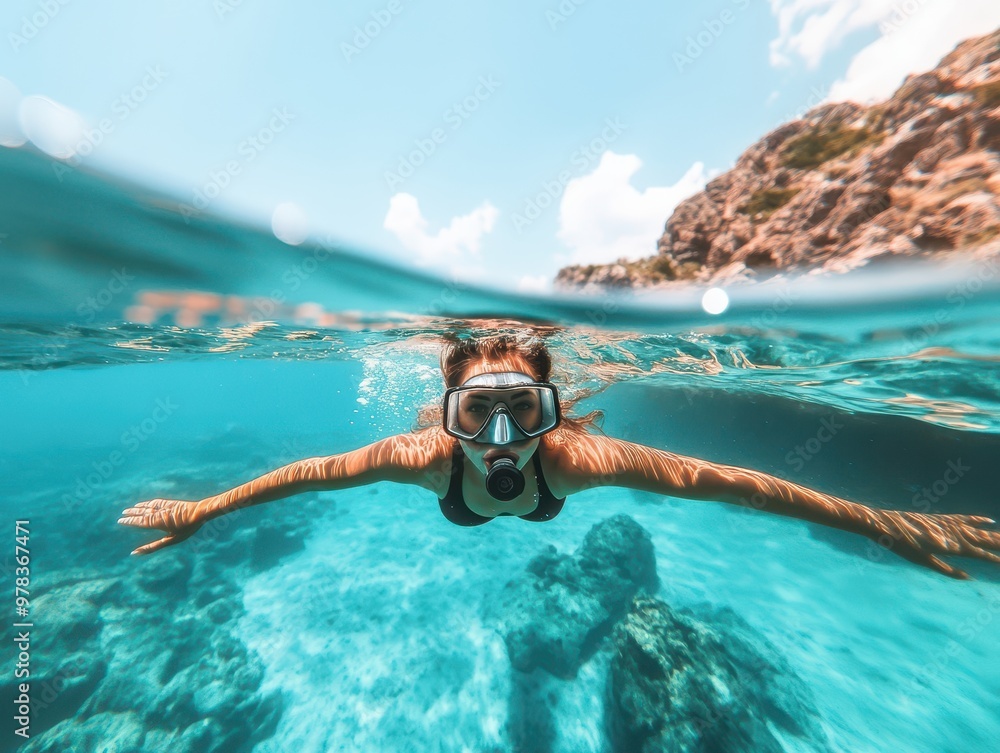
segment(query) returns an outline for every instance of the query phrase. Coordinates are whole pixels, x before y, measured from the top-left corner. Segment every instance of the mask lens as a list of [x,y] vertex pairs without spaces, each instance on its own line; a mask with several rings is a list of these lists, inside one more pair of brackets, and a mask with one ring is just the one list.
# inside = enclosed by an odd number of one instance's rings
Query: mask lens
[[455,422],[459,430],[470,435],[474,435],[481,430],[492,411],[495,402],[494,397],[489,390],[458,391],[452,403],[456,410]]
[[494,414],[499,404],[505,406],[510,417],[523,433],[534,435],[548,431],[556,425],[556,409],[553,391],[542,387],[520,385],[504,388],[475,388],[457,391],[449,402],[449,414],[446,418],[449,429],[471,438],[481,431]]

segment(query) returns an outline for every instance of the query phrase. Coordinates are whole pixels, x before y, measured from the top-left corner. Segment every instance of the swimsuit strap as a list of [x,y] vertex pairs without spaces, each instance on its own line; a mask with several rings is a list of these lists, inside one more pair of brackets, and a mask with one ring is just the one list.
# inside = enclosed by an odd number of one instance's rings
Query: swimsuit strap
[[539,488],[540,500],[548,499],[552,501],[561,503],[565,501],[565,497],[561,498],[556,498],[550,489],[544,477],[541,465],[540,458],[537,449],[533,457],[535,470]]
[[534,522],[543,522],[553,519],[562,509],[566,498],[556,498],[551,491],[544,477],[540,461],[539,453],[536,448],[533,458],[539,494],[539,500],[536,509],[529,514],[518,516],[522,519]]
[[480,525],[490,522],[492,518],[479,515],[470,509],[465,502],[462,487],[464,463],[464,454],[461,449],[460,443],[455,441],[451,458],[451,473],[449,486],[446,496],[438,501],[442,512],[449,521],[462,526],[473,526]]

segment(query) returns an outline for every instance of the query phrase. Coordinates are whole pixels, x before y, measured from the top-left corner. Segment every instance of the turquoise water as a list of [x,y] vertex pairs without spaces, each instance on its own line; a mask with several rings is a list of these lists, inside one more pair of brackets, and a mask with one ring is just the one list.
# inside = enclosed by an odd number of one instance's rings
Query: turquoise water
[[[30,740],[19,738],[9,713],[2,734],[4,750],[57,751],[612,751],[607,708],[617,640],[607,624],[569,678],[513,667],[508,637],[511,621],[535,619],[556,634],[579,617],[561,612],[567,583],[546,575],[547,603],[534,618],[512,594],[534,578],[539,556],[581,555],[593,527],[629,519],[647,533],[659,582],[651,595],[675,610],[692,609],[731,646],[743,629],[781,671],[766,682],[804,719],[800,732],[755,698],[725,707],[712,729],[750,709],[778,751],[994,751],[1000,729],[1000,567],[952,558],[976,579],[958,582],[872,548],[860,537],[729,505],[678,499],[620,488],[599,488],[572,496],[556,520],[538,525],[506,517],[474,529],[450,525],[427,490],[389,483],[290,498],[230,514],[185,543],[141,559],[127,556],[147,535],[114,524],[124,506],[155,496],[199,500],[299,458],[343,452],[413,426],[418,408],[437,402],[443,390],[437,359],[442,333],[531,330],[545,337],[555,360],[555,380],[566,397],[584,396],[578,412],[602,408],[606,433],[675,452],[757,469],[874,507],[996,516],[1000,415],[1000,274],[985,258],[962,267],[882,269],[832,285],[813,280],[731,291],[731,309],[713,318],[700,311],[697,295],[528,298],[404,272],[327,242],[293,249],[257,229],[173,212],[171,199],[76,170],[58,176],[44,158],[21,150],[0,150],[1,393],[0,479],[8,539],[0,559],[13,594],[16,520],[26,520],[30,561]],[[4,698],[17,698],[11,639],[1,681]],[[7,636],[18,632],[11,594]],[[733,744],[672,750],[745,750]],[[625,547],[616,555],[631,563],[639,550]]]

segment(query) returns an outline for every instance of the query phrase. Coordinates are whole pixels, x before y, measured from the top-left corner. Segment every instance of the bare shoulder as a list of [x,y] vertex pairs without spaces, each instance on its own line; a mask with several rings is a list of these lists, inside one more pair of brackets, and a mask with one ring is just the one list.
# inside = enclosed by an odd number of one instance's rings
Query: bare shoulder
[[439,497],[443,496],[450,478],[452,452],[455,440],[437,426],[425,430],[394,435],[375,443],[380,457],[378,464],[382,470],[381,476],[385,480],[418,485],[435,492]]
[[608,438],[582,431],[559,428],[542,437],[539,449],[540,457],[547,484],[558,498],[595,486],[592,480],[598,464],[595,460],[606,454],[607,450],[602,447],[602,441]]
[[606,435],[573,430],[557,431],[547,435],[542,459],[547,481],[551,473],[550,486],[556,494],[561,496],[600,486],[617,486],[660,491],[667,488],[671,492],[690,486],[701,461]]

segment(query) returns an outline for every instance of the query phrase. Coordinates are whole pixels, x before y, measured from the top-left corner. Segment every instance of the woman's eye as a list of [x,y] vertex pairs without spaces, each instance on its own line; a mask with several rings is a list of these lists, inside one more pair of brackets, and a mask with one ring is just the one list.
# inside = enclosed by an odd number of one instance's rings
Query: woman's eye
[[515,410],[523,411],[530,410],[534,409],[534,404],[527,402],[525,402],[515,406]]

